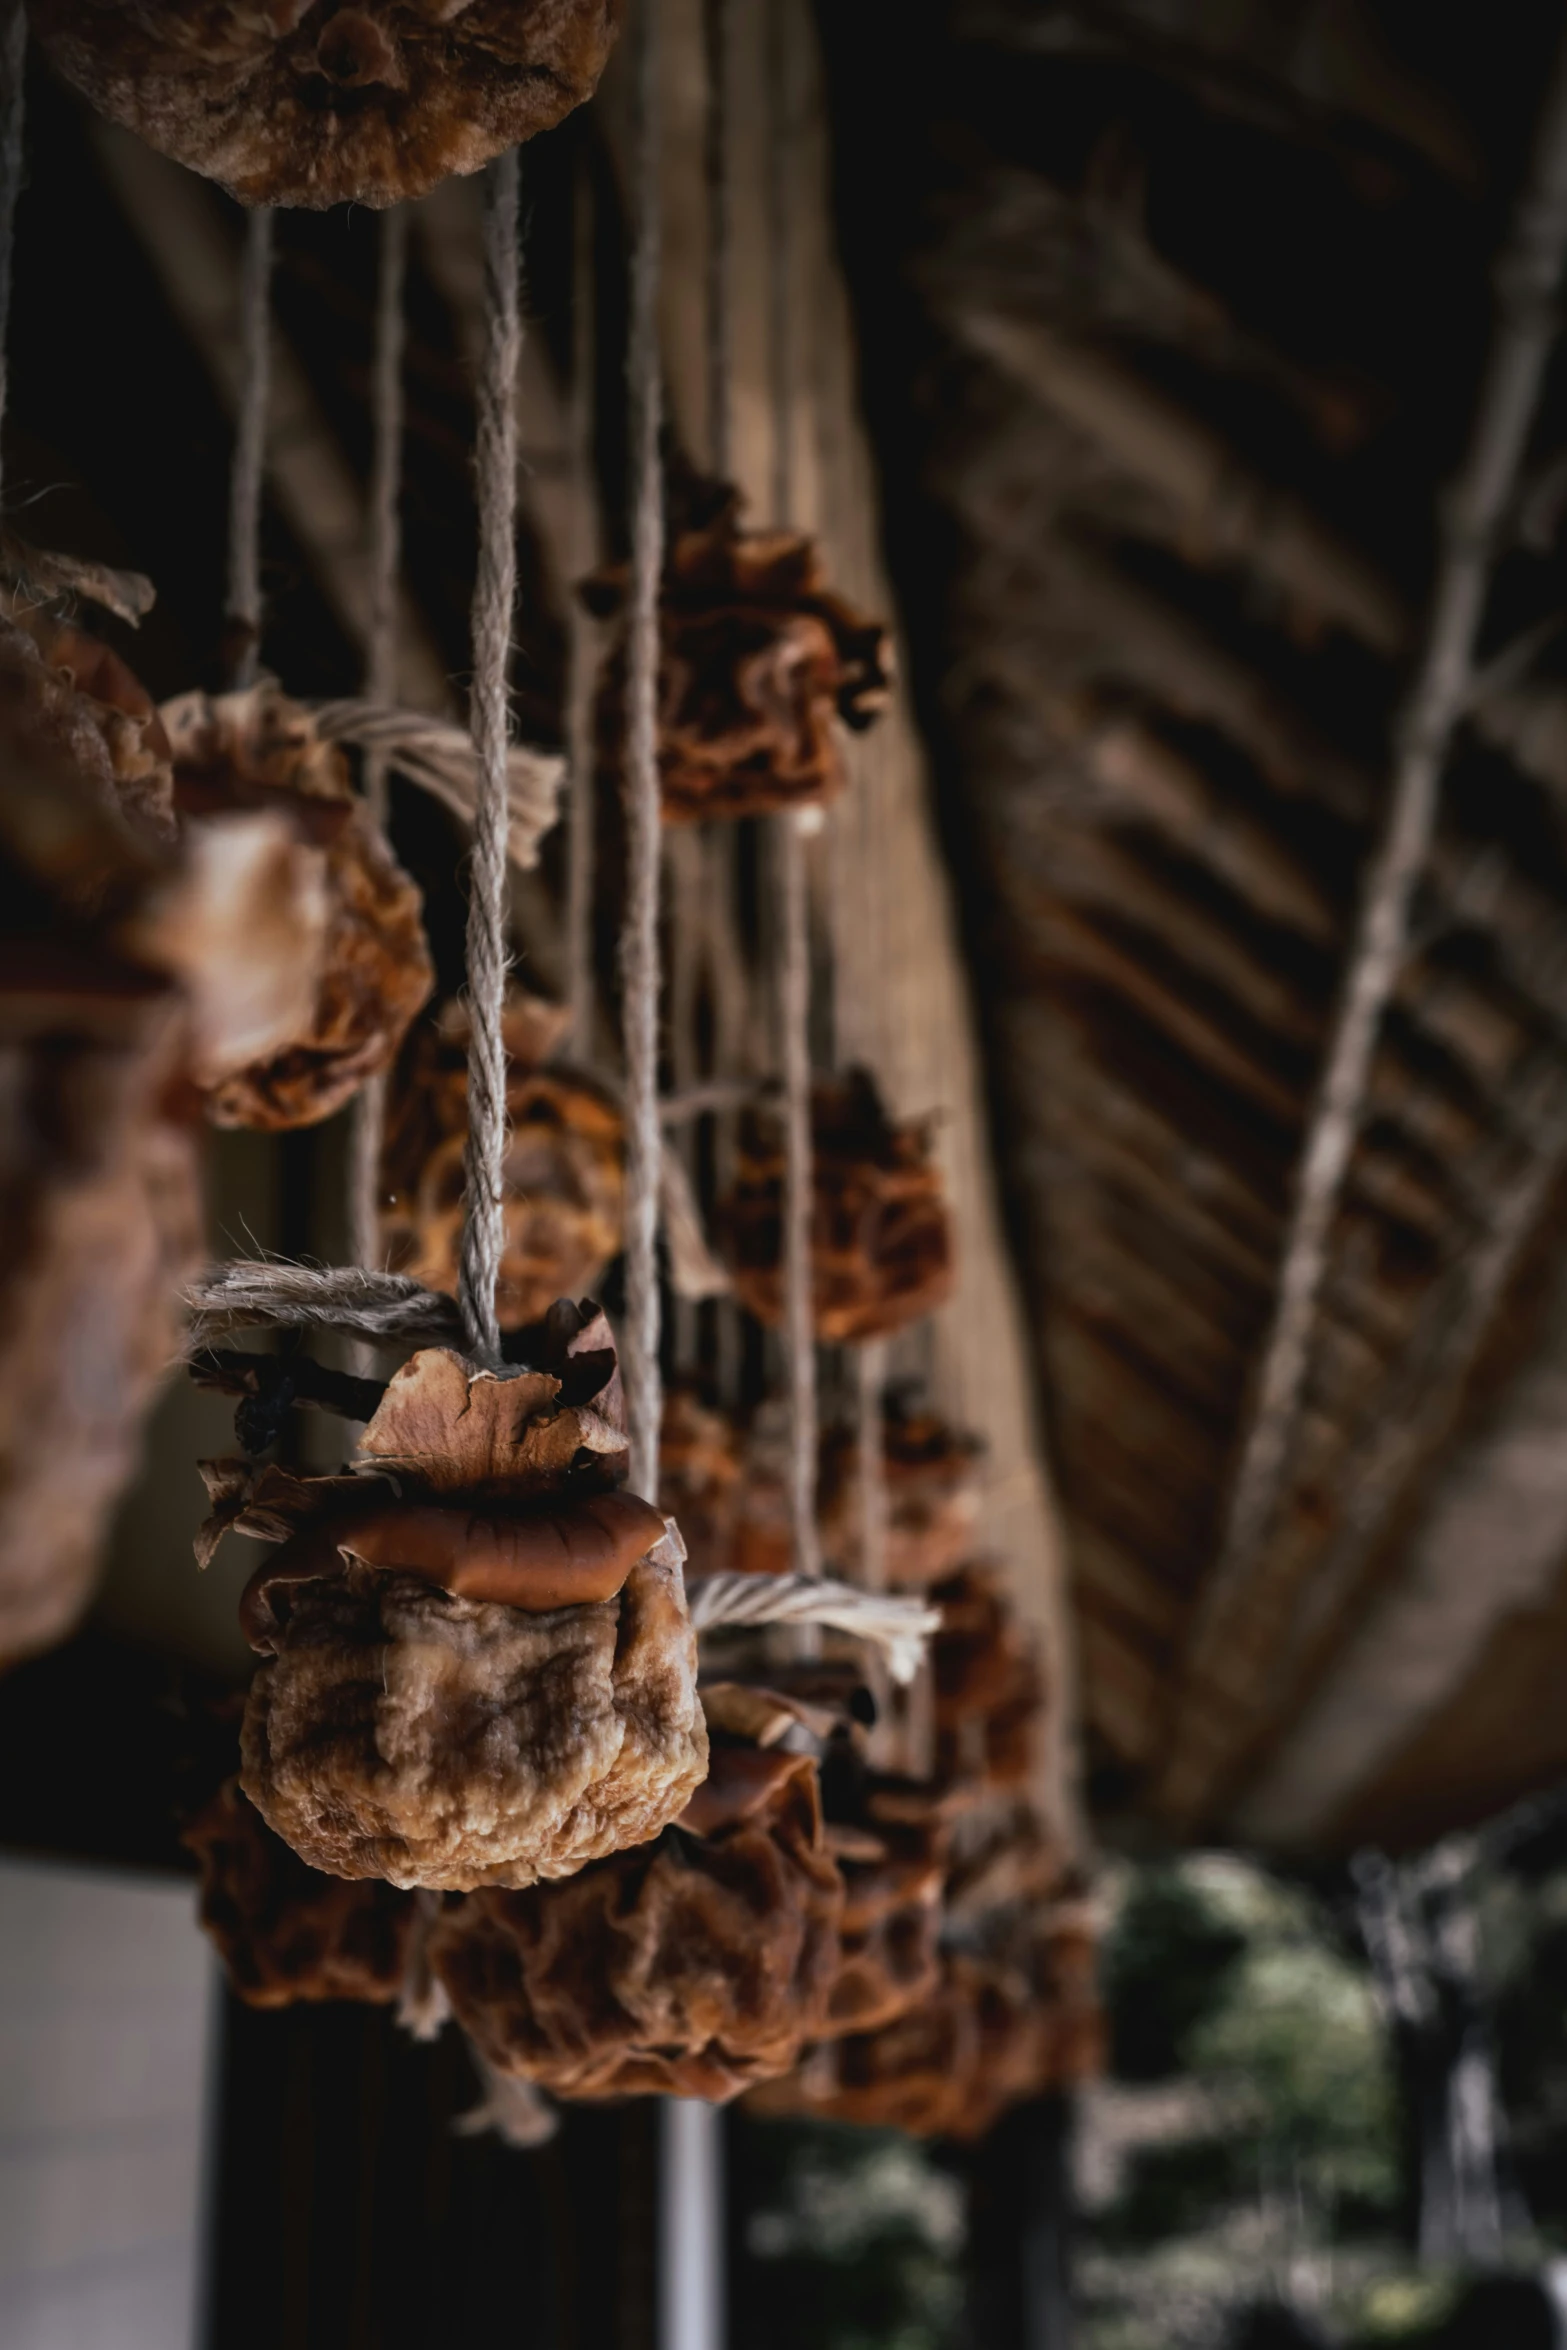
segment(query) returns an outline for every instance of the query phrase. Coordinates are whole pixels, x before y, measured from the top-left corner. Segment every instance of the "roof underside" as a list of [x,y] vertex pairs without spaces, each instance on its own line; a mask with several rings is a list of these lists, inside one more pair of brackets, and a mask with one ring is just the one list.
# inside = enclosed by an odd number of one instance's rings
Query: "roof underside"
[[1043,6],[821,10],[835,84],[841,202],[899,573],[983,1007],[998,1143],[1072,1549],[1094,1792],[1101,1817],[1308,1847],[1417,1839],[1567,1772],[1567,1713],[1549,1695],[1567,1663],[1567,1275],[1554,1240],[1567,1129],[1567,651],[1559,634],[1567,379],[1553,370],[1524,495],[1497,563],[1479,700],[1461,733],[1331,1247],[1283,1505],[1220,1599],[1209,1588],[1239,1443],[1277,1288],[1289,1203],[1433,575],[1440,497],[1461,456],[1491,325],[1490,278],[1549,64],[1542,11],[1505,5],[1469,47],[1440,12],[1367,0],[1182,0]]

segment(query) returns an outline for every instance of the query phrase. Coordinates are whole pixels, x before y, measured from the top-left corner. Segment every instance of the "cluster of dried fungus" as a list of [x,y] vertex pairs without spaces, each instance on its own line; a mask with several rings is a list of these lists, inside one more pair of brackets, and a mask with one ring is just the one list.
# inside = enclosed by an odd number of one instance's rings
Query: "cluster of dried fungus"
[[26,0],[31,26],[58,69],[102,111],[178,161],[220,182],[244,203],[320,208],[346,202],[382,207],[422,195],[448,176],[475,172],[494,156],[552,126],[591,94],[604,67],[619,14],[618,0],[237,0]]
[[[496,1304],[502,1328],[513,1329],[541,1319],[557,1298],[593,1291],[622,1243],[625,1185],[623,1120],[617,1107],[594,1081],[549,1059],[564,1019],[555,1009],[517,991],[508,1002],[502,1027],[507,1054],[507,1140],[504,1167],[505,1233]],[[382,1226],[388,1265],[448,1294],[456,1290],[464,1210],[468,1024],[463,1006],[452,1004],[411,1038],[392,1091],[382,1169]]]
[[[717,510],[671,536],[660,597],[661,659],[658,693],[658,752],[664,816],[670,822],[755,816],[822,804],[835,795],[845,778],[838,727],[865,730],[886,709],[891,683],[890,637],[884,625],[857,613],[827,585],[817,544],[803,533],[739,530],[734,493],[719,490]],[[624,752],[625,656],[621,647],[608,663],[598,706],[599,751],[607,772],[618,773]],[[616,568],[587,581],[582,592],[590,610],[604,619],[621,615],[626,602],[627,574]]]

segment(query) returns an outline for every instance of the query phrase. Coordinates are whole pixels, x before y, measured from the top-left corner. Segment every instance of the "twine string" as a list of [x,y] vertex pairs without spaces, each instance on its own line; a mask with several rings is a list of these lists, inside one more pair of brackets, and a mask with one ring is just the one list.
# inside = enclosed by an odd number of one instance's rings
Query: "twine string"
[[230,681],[237,690],[253,686],[259,674],[263,616],[260,534],[271,367],[270,297],[274,255],[274,215],[269,207],[257,207],[247,214],[240,300],[241,378],[230,486],[226,611],[234,646]]
[[632,481],[631,588],[628,635],[625,785],[629,872],[619,956],[627,1106],[626,1303],[622,1368],[630,1435],[631,1489],[649,1498],[656,1493],[661,1412],[660,1307],[656,1245],[662,1140],[658,1096],[659,940],[661,816],[658,756],[659,596],[664,547],[664,512],[660,441],[661,391],[657,314],[661,239],[657,89],[658,0],[644,0],[637,17],[635,70],[637,227],[632,266],[628,379]]
[[486,172],[484,223],[485,338],[477,388],[478,565],[472,617],[474,668],[470,717],[479,766],[470,873],[466,957],[470,1020],[465,1216],[460,1257],[458,1300],[467,1347],[474,1360],[492,1363],[501,1359],[496,1294],[504,1242],[504,1173],[507,1133],[506,1066],[502,1018],[509,963],[507,932],[508,676],[515,599],[518,462],[516,387],[522,340],[518,226],[520,181],[517,152],[513,150],[493,161]]
[[[566,725],[569,805],[566,850],[565,952],[571,1047],[582,1060],[592,1054],[596,1004],[593,921],[596,851],[596,759],[594,708],[597,632],[579,597],[570,599]],[[574,312],[573,353],[569,408],[570,457],[573,480],[573,579],[582,579],[596,564],[599,548],[595,439],[596,329],[593,252],[595,220],[590,160],[585,141],[579,148],[575,186],[573,274]]]
[[721,1573],[694,1579],[688,1586],[689,1617],[699,1634],[728,1629],[753,1629],[776,1625],[833,1629],[869,1642],[884,1652],[892,1678],[901,1686],[912,1681],[924,1660],[928,1641],[941,1625],[940,1610],[918,1599],[876,1592],[818,1577],[745,1573]]
[[[811,1235],[814,1183],[811,1117],[810,1010],[810,900],[806,845],[797,813],[785,812],[775,826],[780,903],[779,982],[785,1157],[782,1251],[785,1353],[790,1415],[790,1510],[793,1563],[799,1575],[817,1575],[821,1563],[817,1522],[818,1412]],[[769,0],[767,27],[768,61],[767,188],[775,523],[786,528],[793,519],[793,403],[795,363],[791,293],[792,246],[789,195],[789,0]]]
[[[369,509],[369,601],[365,675],[365,698],[382,706],[396,701],[398,588],[401,554],[400,505],[404,420],[403,374],[408,223],[406,209],[397,207],[382,215],[372,381],[372,450]],[[361,1265],[375,1264],[380,1255],[380,1167],[387,1102],[387,1077],[379,1073],[369,1078],[354,1101],[349,1140],[348,1214],[350,1256]],[[366,803],[374,821],[384,824],[387,818],[389,761],[383,749],[366,751],[363,768]]]

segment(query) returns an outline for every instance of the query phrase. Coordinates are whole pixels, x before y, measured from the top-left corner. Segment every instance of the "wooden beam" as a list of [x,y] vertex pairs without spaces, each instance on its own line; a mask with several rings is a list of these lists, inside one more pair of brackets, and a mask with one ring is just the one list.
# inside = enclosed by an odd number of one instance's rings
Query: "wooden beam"
[[1248,1605],[1287,1476],[1315,1334],[1331,1234],[1362,1116],[1378,1031],[1406,956],[1412,892],[1429,855],[1443,769],[1470,694],[1497,537],[1515,490],[1559,325],[1555,299],[1567,251],[1567,53],[1563,47],[1541,112],[1533,163],[1498,272],[1499,315],[1466,465],[1447,513],[1443,552],[1421,664],[1404,712],[1385,828],[1371,869],[1316,1104],[1301,1152],[1296,1198],[1280,1272],[1276,1305],[1240,1442],[1220,1550],[1195,1616],[1160,1804],[1179,1823],[1199,1819],[1222,1767],[1213,1732],[1212,1688]]

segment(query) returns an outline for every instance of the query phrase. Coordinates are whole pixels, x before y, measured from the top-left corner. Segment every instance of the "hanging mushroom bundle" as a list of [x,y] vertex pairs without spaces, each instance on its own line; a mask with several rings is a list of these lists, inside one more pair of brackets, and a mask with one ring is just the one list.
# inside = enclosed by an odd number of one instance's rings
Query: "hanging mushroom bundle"
[[[845,780],[837,725],[863,732],[884,712],[891,693],[891,648],[886,626],[858,614],[826,585],[817,545],[808,535],[784,530],[742,532],[737,523],[738,494],[721,486],[703,485],[707,510],[693,526],[673,532],[667,552],[660,609],[661,657],[658,691],[658,761],[664,819],[673,822],[752,816],[823,804]],[[608,666],[597,709],[601,757],[608,772],[618,772],[623,750],[625,661],[617,650]],[[598,574],[581,590],[589,610],[604,620],[624,610],[627,574],[618,567]]]
[[[949,1293],[955,1273],[951,1221],[927,1132],[917,1125],[896,1126],[888,1119],[869,1073],[859,1070],[817,1080],[812,1092],[813,1192],[810,1234],[814,1325],[820,1341],[845,1344],[889,1334],[934,1309]],[[761,1321],[775,1325],[783,1319],[783,1234],[786,1151],[782,1117],[776,1103],[767,1099],[750,1107],[742,1121],[736,1182],[719,1218],[739,1299]]]
[[307,1863],[335,1875],[442,1889],[528,1885],[655,1836],[682,1808],[707,1766],[678,1536],[656,1509],[619,1489],[625,1442],[613,1344],[602,1316],[562,1306],[534,1349],[540,1366],[511,1374],[477,1370],[446,1349],[420,1351],[394,1377],[363,1435],[352,1475],[304,1478],[238,1461],[205,1464],[214,1509],[200,1540],[207,1552],[230,1526],[279,1545],[246,1586],[240,1620],[264,1661],[252,1684],[242,1731],[242,1787],[262,1815]]
[[280,1130],[315,1124],[337,1110],[372,1076],[388,1068],[407,1028],[429,994],[433,975],[422,926],[420,893],[398,863],[363,802],[353,793],[343,751],[320,738],[309,714],[268,681],[216,698],[193,692],[165,705],[162,714],[173,756],[173,807],[181,826],[190,833],[245,812],[265,812],[281,819],[318,868],[323,914],[298,1025],[287,1038],[242,1063],[227,1061],[201,1072],[209,1117],[218,1125]]
[[[514,989],[502,1020],[506,1057],[507,1132],[503,1175],[505,1230],[497,1293],[498,1319],[507,1330],[541,1319],[557,1298],[593,1291],[622,1243],[625,1184],[623,1118],[603,1089],[570,1068],[546,1065],[567,1018],[559,1009]],[[457,1288],[465,1192],[469,1025],[465,1007],[456,1002],[414,1036],[395,1083],[382,1162],[382,1229],[388,1266],[448,1294]]]
[[570,2098],[589,2099],[656,2092],[721,2100],[787,2069],[823,2022],[838,1969],[843,1884],[824,1837],[816,1760],[755,1742],[756,1691],[704,1691],[713,1743],[709,1778],[655,1845],[592,1866],[566,1884],[507,1894],[483,1891],[443,1917],[432,1936],[432,1961],[459,2020],[489,2064]]
[[250,2006],[265,2007],[333,2000],[389,2005],[403,1992],[419,1918],[418,1897],[376,1880],[348,1881],[308,1867],[267,1825],[233,1777],[224,1783],[188,1824],[181,1839],[198,1859],[201,1873],[200,1922],[222,1958],[234,1992]]
[[1011,1605],[997,1569],[972,1563],[930,1590],[929,1597],[941,1609],[942,1627],[932,1647],[937,1776],[943,1781],[982,1779],[997,1787],[1020,1788],[1027,1784],[1036,1762],[1036,1737],[1044,1700],[1044,1687],[1034,1646]]
[[248,204],[323,207],[345,202],[381,207],[422,195],[448,175],[474,173],[496,155],[552,126],[594,92],[615,34],[617,0],[237,0],[26,0],[32,29],[56,66],[99,110]]
[[[913,1408],[895,1395],[882,1407],[881,1424],[885,1519],[881,1535],[883,1580],[894,1588],[922,1589],[950,1575],[972,1551],[980,1506],[974,1467],[984,1448],[979,1439],[953,1427],[933,1412]],[[824,1552],[844,1571],[860,1567],[864,1554],[863,1497],[859,1469],[857,1432],[837,1428],[823,1439],[819,1492]]]
[[667,1389],[662,1412],[659,1455],[659,1504],[679,1522],[692,1576],[724,1571],[731,1565],[734,1523],[747,1498],[747,1470],[730,1417],[704,1403],[690,1384]]
[[987,1943],[944,1952],[939,1985],[929,1997],[881,2030],[852,2034],[816,2046],[793,2075],[755,2091],[749,2102],[759,2112],[796,2115],[969,2141],[983,2135],[1012,2103],[1090,2078],[1102,2061],[1102,2020],[1093,1988],[1093,1931],[1081,1900],[1069,1899],[994,1920]]
[[0,882],[6,947],[0,974],[0,1049],[7,1107],[0,1157],[0,1660],[28,1653],[63,1635],[87,1602],[112,1506],[134,1465],[141,1425],[160,1376],[179,1348],[180,1288],[196,1269],[202,1244],[199,1102],[192,1075],[207,1054],[232,1050],[246,1035],[274,1035],[295,1011],[295,969],[312,927],[310,879],[287,836],[269,818],[250,819],[180,855],[161,813],[169,770],[155,711],[129,670],[88,636],[38,609],[27,632],[0,619]]

